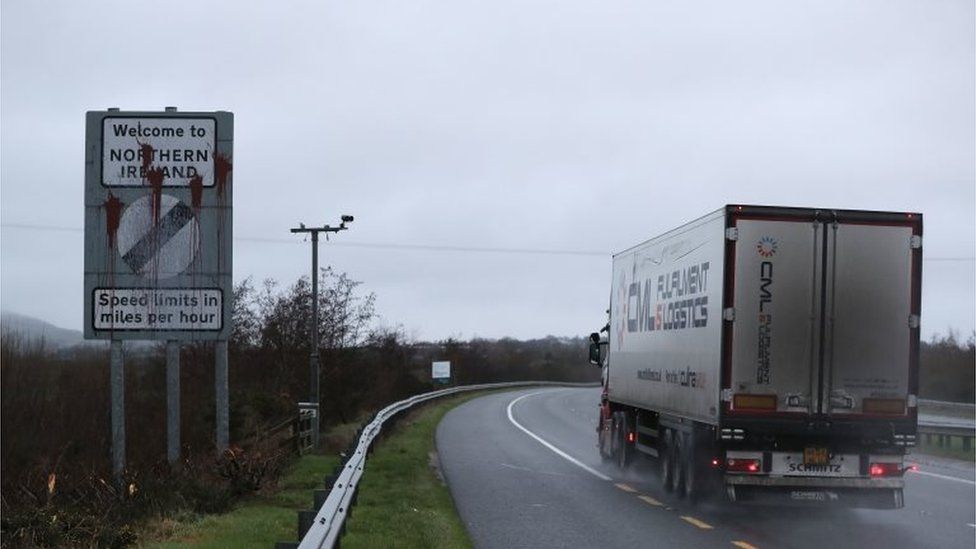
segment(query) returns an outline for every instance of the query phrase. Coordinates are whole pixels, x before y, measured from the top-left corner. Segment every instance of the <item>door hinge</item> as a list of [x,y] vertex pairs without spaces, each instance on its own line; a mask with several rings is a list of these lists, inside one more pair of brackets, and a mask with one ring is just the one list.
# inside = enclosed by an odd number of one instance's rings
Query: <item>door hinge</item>
[[731,388],[724,388],[721,392],[721,398],[723,402],[731,402],[733,398],[733,392]]
[[738,241],[738,228],[734,227],[730,227],[725,229],[725,238],[730,241]]
[[722,313],[723,319],[727,321],[735,321],[735,311],[734,307],[724,308]]
[[910,239],[910,249],[920,249],[922,246],[922,237],[919,235],[912,235]]
[[909,320],[908,324],[911,329],[916,329],[920,327],[920,319],[919,315],[913,314],[909,316]]

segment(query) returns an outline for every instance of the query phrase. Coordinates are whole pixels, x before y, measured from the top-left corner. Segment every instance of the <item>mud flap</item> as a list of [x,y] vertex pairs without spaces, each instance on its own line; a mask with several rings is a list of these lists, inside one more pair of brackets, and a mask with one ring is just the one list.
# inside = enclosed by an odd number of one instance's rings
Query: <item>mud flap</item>
[[784,506],[801,506],[881,509],[899,509],[904,506],[903,489],[899,488],[849,488],[819,487],[765,487],[742,485],[726,485],[726,492],[730,501],[739,503]]

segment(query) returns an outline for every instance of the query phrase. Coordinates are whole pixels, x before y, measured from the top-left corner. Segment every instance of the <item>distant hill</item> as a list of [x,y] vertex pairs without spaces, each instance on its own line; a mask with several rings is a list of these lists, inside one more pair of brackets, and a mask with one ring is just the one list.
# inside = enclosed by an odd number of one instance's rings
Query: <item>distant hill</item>
[[82,331],[61,328],[42,320],[26,315],[9,311],[1,311],[0,316],[0,330],[19,334],[26,339],[32,341],[43,339],[46,345],[55,348],[66,348],[86,343]]

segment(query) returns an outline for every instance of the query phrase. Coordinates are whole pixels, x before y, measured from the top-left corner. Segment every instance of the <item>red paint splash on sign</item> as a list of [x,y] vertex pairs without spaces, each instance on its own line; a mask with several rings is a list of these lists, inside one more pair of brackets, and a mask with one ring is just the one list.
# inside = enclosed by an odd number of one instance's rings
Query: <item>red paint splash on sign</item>
[[214,158],[214,168],[218,195],[222,196],[226,185],[229,174],[233,169],[229,158],[224,153],[215,153]]
[[192,177],[189,182],[189,188],[190,186],[192,204],[193,208],[200,208],[202,200],[203,180],[201,175],[197,174]]
[[140,157],[142,165],[142,172],[148,174],[154,155],[154,148],[148,143],[142,143],[137,141],[140,151]]
[[156,167],[147,170],[146,177],[152,189],[152,197],[153,219],[154,223],[158,224],[161,206],[161,197],[164,178],[164,172],[162,168]]
[[114,248],[116,234],[119,227],[123,203],[109,191],[108,197],[103,204],[106,216],[106,227],[109,247]]

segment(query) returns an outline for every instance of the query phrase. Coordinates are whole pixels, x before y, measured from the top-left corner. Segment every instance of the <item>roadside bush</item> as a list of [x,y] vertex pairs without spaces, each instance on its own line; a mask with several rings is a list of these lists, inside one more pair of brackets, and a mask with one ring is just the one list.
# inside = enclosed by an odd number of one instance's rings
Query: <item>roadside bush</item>
[[920,397],[937,400],[973,403],[976,399],[976,334],[971,335],[966,342],[960,342],[956,334],[951,331],[946,336],[934,335],[930,341],[922,343],[920,353],[919,391]]

